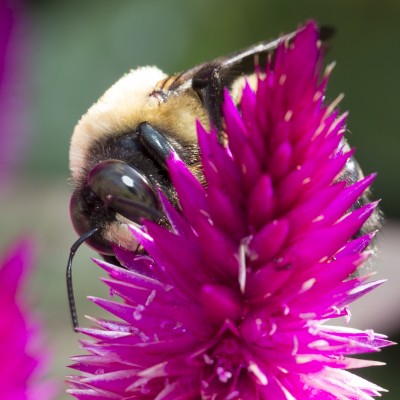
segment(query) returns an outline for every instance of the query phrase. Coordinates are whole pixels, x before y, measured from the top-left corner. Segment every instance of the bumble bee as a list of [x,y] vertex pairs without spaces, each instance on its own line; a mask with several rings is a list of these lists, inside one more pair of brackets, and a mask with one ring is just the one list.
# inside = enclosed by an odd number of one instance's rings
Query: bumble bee
[[[112,256],[114,243],[132,251],[138,247],[128,230],[128,224],[139,223],[143,217],[158,221],[164,217],[156,191],[159,187],[172,202],[176,201],[174,192],[168,177],[166,162],[171,153],[175,153],[183,160],[198,179],[202,182],[195,121],[199,120],[205,127],[214,126],[223,135],[221,108],[224,87],[229,90],[234,100],[238,101],[245,79],[255,82],[255,66],[265,64],[267,57],[273,57],[275,49],[282,40],[291,40],[295,32],[273,41],[257,44],[237,53],[202,64],[181,73],[169,76],[156,67],[143,67],[132,70],[113,85],[83,116],[74,129],[70,149],[70,167],[74,189],[70,208],[73,225],[79,236],[95,230],[86,240],[87,244],[102,255]],[[324,27],[321,31],[321,38],[325,39],[332,34],[332,29]]]
[[291,40],[293,33],[268,43],[264,42],[234,54],[201,64],[181,73],[169,76],[156,67],[143,67],[132,70],[115,83],[83,116],[75,127],[71,140],[70,153],[71,178],[74,188],[70,204],[70,212],[73,226],[80,237],[71,248],[67,269],[67,288],[72,322],[75,328],[78,324],[73,293],[71,269],[73,257],[80,244],[84,242],[111,262],[118,263],[113,254],[113,246],[117,245],[129,250],[138,251],[138,245],[129,230],[128,224],[140,224],[143,218],[166,224],[157,193],[159,188],[173,204],[177,204],[176,195],[168,176],[167,160],[173,153],[183,160],[199,180],[203,181],[200,165],[195,123],[197,119],[206,127],[214,126],[223,135],[222,112],[221,107],[224,87],[228,89],[236,102],[245,79],[254,79],[256,63],[265,63],[268,57],[273,57],[274,52],[281,40]]
[[[176,195],[168,176],[167,160],[173,152],[182,160],[200,181],[204,181],[200,166],[195,121],[199,120],[205,127],[215,127],[224,138],[224,131],[221,108],[224,88],[229,90],[234,101],[238,102],[245,79],[249,81],[256,79],[256,66],[265,64],[267,58],[272,58],[279,43],[283,40],[291,41],[295,32],[273,41],[257,44],[239,52],[204,63],[179,74],[168,76],[156,67],[143,67],[130,71],[112,86],[83,116],[75,127],[72,137],[70,151],[70,168],[74,187],[70,208],[72,223],[80,238],[72,247],[67,269],[67,285],[71,314],[74,327],[78,326],[73,294],[71,273],[72,259],[77,248],[84,241],[107,260],[116,261],[113,256],[113,246],[117,245],[136,252],[138,245],[128,229],[129,224],[140,224],[143,218],[166,223],[157,193],[159,188],[173,204],[177,204]],[[359,179],[359,166],[352,160],[346,168],[347,180],[354,181]],[[321,40],[325,40],[332,35],[332,28],[321,28],[320,33]]]

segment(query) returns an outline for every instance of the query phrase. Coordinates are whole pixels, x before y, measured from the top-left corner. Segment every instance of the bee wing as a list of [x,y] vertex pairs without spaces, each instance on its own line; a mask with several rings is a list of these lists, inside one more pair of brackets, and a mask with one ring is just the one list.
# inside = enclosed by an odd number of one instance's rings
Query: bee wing
[[[255,73],[257,65],[265,65],[267,59],[273,56],[279,44],[283,41],[290,41],[295,35],[297,31],[281,37],[275,40],[262,42],[240,51],[227,56],[218,58],[212,61],[201,64],[182,73],[173,77],[169,82],[168,90],[175,91],[179,91],[191,89],[198,95],[209,115],[213,125],[220,130],[222,129],[221,107],[223,99],[223,91],[226,87],[229,91],[237,80],[244,77]],[[334,33],[334,29],[325,26],[320,28],[320,40],[325,42],[332,37]]]

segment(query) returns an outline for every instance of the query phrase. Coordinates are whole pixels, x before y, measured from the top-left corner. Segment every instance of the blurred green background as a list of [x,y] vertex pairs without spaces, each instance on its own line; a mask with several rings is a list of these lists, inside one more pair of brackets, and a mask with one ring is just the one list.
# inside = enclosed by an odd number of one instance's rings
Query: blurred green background
[[[68,206],[70,188],[68,182],[68,151],[71,132],[78,119],[101,94],[126,71],[140,65],[157,65],[169,73],[182,70],[201,62],[292,30],[311,18],[338,29],[326,60],[338,62],[328,88],[328,96],[331,100],[344,91],[346,96],[340,106],[343,111],[350,110],[348,139],[357,150],[356,155],[365,172],[378,171],[379,175],[374,187],[374,197],[383,199],[382,208],[392,227],[400,217],[399,103],[400,89],[400,4],[399,0],[360,1],[232,0],[211,1],[157,0],[107,1],[103,0],[71,1],[32,0],[24,2],[22,36],[25,44],[23,62],[24,84],[18,94],[25,98],[19,114],[25,127],[22,133],[26,145],[12,183],[1,194],[0,239],[3,246],[19,233],[30,232],[36,237],[40,248],[39,269],[32,292],[50,332],[49,338],[54,350],[55,366],[52,373],[61,381],[67,372],[64,366],[72,354],[79,354],[76,335],[71,332],[64,285],[64,271],[69,249],[76,237],[69,223]],[[88,259],[94,254],[83,248],[76,258],[74,275],[80,316],[83,324],[83,314],[98,313],[85,299],[86,294],[107,295],[98,281],[99,271]],[[382,397],[387,400],[400,398],[399,381],[399,350],[390,347],[376,358],[388,360],[389,366],[359,372],[391,391]],[[395,340],[400,327],[398,315],[387,314],[388,326],[373,328],[388,333]]]

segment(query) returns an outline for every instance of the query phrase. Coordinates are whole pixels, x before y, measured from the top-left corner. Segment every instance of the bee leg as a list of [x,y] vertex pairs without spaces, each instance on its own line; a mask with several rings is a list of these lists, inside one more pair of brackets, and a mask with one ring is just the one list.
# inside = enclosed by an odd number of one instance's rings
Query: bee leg
[[105,255],[101,254],[103,260],[110,264],[120,267],[124,269],[126,269],[119,261],[115,256],[109,255]]
[[168,170],[167,165],[167,161],[171,154],[176,152],[164,136],[155,129],[147,122],[144,122],[139,125],[138,138],[146,149],[155,160],[163,169]]

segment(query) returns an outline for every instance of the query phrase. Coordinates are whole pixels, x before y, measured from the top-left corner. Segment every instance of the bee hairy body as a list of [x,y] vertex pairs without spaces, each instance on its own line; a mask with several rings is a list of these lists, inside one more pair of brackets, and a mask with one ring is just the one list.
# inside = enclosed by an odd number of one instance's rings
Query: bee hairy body
[[[94,167],[105,160],[120,160],[143,172],[151,185],[164,191],[167,196],[173,200],[175,195],[170,183],[167,172],[143,144],[137,133],[139,124],[146,122],[158,132],[162,134],[177,154],[192,170],[200,178],[198,167],[199,157],[195,124],[196,118],[207,127],[209,123],[208,116],[198,97],[189,88],[179,94],[156,86],[165,80],[166,75],[154,67],[144,67],[132,71],[123,77],[104,94],[89,110],[78,123],[72,136],[70,152],[70,166],[74,188],[74,201],[83,217],[78,217],[78,221],[87,221],[81,229],[76,229],[79,234],[96,226],[101,230],[93,242],[110,242],[135,251],[136,245],[127,229],[127,223],[136,221],[127,221],[109,207],[105,207],[102,201],[87,184],[87,176]],[[112,250],[102,250],[101,246],[93,245],[94,249],[104,254]]]

